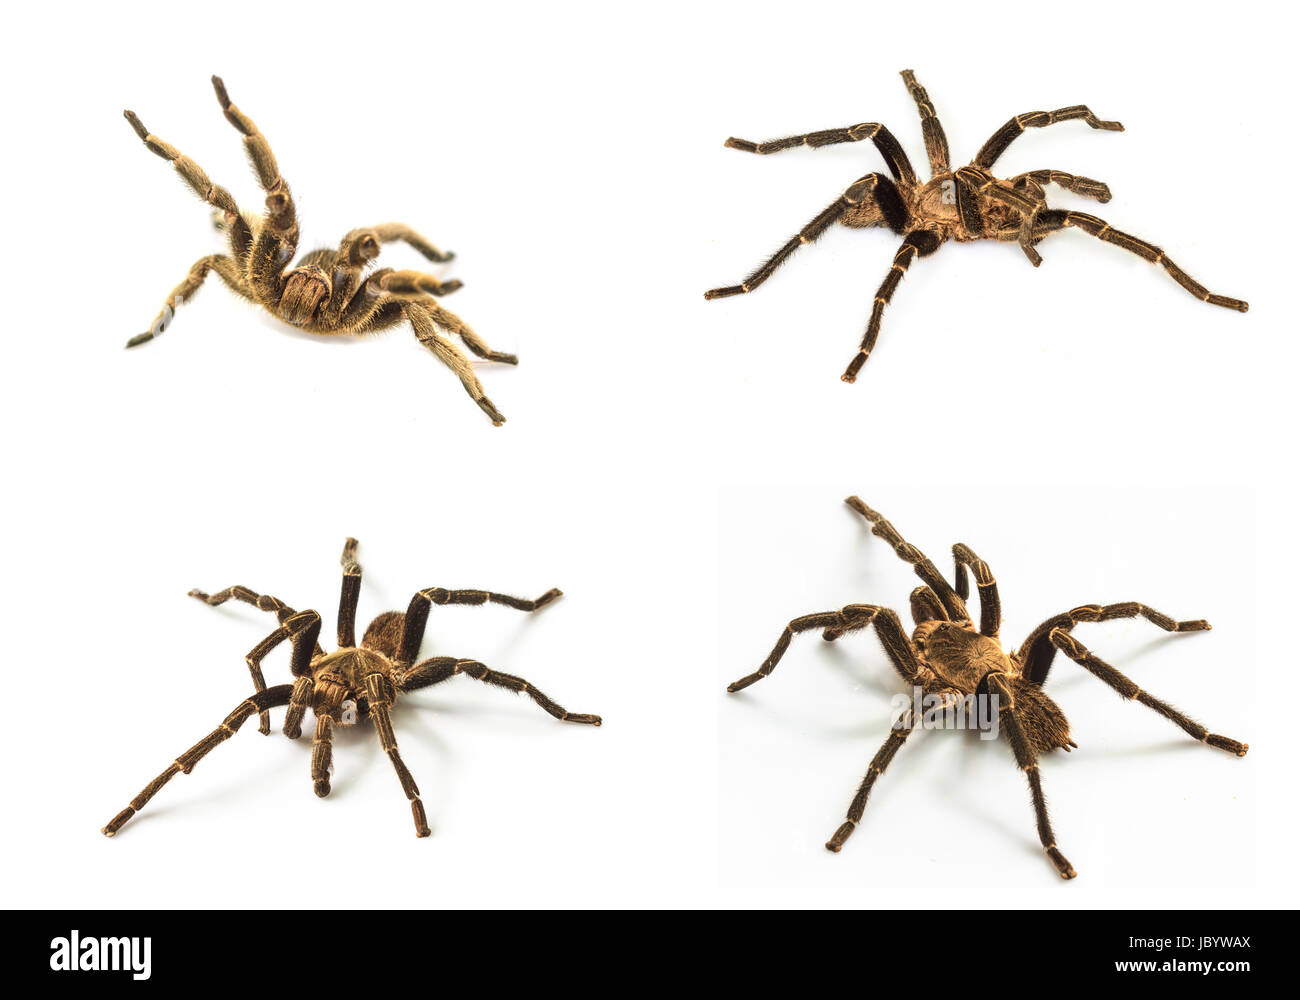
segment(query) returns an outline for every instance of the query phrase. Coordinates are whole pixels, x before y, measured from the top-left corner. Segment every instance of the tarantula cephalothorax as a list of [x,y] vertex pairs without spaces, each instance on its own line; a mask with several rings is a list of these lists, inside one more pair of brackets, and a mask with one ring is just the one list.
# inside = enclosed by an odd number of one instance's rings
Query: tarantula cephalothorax
[[948,239],[1017,241],[1035,267],[1042,262],[1035,245],[1051,232],[1072,226],[1162,266],[1178,284],[1205,302],[1246,312],[1247,302],[1212,294],[1178,267],[1160,248],[1116,229],[1094,215],[1046,208],[1044,187],[1048,182],[1103,203],[1111,199],[1105,183],[1051,169],[1034,170],[1003,181],[988,172],[1000,154],[1025,130],[1080,118],[1094,129],[1123,131],[1121,123],[1099,120],[1085,105],[1073,106],[1050,112],[1036,111],[1017,115],[996,131],[967,166],[951,170],[946,138],[928,96],[909,69],[901,74],[918,107],[932,178],[920,182],[899,142],[881,123],[865,123],[757,143],[729,137],[726,147],[764,155],[804,145],[816,147],[871,139],[883,157],[893,178],[874,172],[859,179],[741,284],[706,291],[706,300],[754,291],[802,245],[813,242],[836,222],[851,227],[884,226],[905,237],[888,275],[876,293],[872,313],[859,350],[841,378],[853,383],[875,344],[885,308],[912,260],[932,254]]
[[289,264],[297,250],[299,231],[293,199],[266,140],[249,117],[230,102],[221,78],[211,78],[226,119],[243,135],[245,148],[266,196],[263,216],[241,212],[228,190],[214,184],[194,161],[148,131],[133,111],[123,113],[147,148],[172,164],[184,181],[214,209],[218,228],[226,231],[230,253],[205,256],[194,263],[184,281],[174,289],[148,331],[127,341],[127,348],[147,342],[167,328],[176,307],[192,298],[212,270],[238,295],[258,303],[280,319],[307,332],[326,336],[370,334],[407,321],[418,340],[457,375],[470,396],[498,427],[505,419],[488,398],[463,353],[438,331],[457,334],[475,355],[489,361],[517,364],[516,356],[491,350],[468,325],[433,299],[461,288],[461,281],[440,282],[435,276],[412,270],[383,269],[365,274],[384,242],[404,241],[432,262],[449,262],[454,255],[442,251],[405,224],[387,223],[350,231],[337,248],[312,250],[290,269]]
[[[872,524],[871,532],[886,541],[902,559],[912,565],[925,584],[912,592],[910,602],[915,629],[909,639],[895,611],[875,605],[855,604],[833,611],[805,615],[791,620],[760,669],[728,686],[728,692],[738,692],[772,673],[796,633],[819,628],[828,642],[872,624],[897,672],[941,711],[970,697],[987,699],[1029,783],[1041,844],[1063,878],[1073,878],[1076,872],[1059,849],[1047,815],[1037,761],[1039,754],[1075,747],[1064,712],[1041,690],[1056,652],[1060,651],[1123,696],[1152,708],[1197,740],[1241,757],[1249,746],[1211,732],[1166,703],[1146,693],[1118,670],[1096,657],[1070,634],[1076,624],[1141,616],[1168,633],[1208,630],[1211,626],[1203,620],[1178,622],[1138,602],[1082,606],[1050,618],[1032,631],[1016,653],[1005,652],[998,638],[1001,614],[997,585],[989,567],[965,544],[954,545],[955,585],[951,587],[932,563],[899,535],[892,525],[854,496],[845,501]],[[837,853],[861,821],[871,788],[919,722],[911,708],[904,711],[872,762],[847,811],[847,818],[825,846]],[[967,567],[975,577],[980,602],[980,622],[977,630],[964,603],[969,593]]]
[[[418,837],[431,834],[416,783],[399,755],[389,712],[399,694],[438,684],[459,674],[527,695],[545,711],[561,721],[600,726],[598,715],[570,713],[522,678],[492,670],[476,660],[439,656],[414,663],[424,636],[427,618],[431,605],[499,603],[523,611],[539,611],[562,594],[554,588],[533,601],[480,590],[424,589],[413,597],[405,613],[391,611],[380,614],[369,624],[359,646],[353,633],[362,572],[355,558],[357,540],[348,538],[342,555],[343,577],[338,619],[338,650],[327,654],[317,642],[322,620],[316,611],[296,612],[276,598],[237,585],[211,595],[195,590],[189,594],[215,607],[233,598],[275,613],[281,625],[252,649],[246,658],[256,692],[233,710],[219,727],[181,755],[101,830],[107,836],[114,836],[176,773],[188,774],[203,757],[234,734],[252,715],[258,715],[262,734],[270,733],[269,708],[288,705],[282,731],[293,740],[300,736],[303,717],[309,707],[317,718],[310,770],[317,796],[329,795],[333,729],[369,717],[410,803]],[[291,669],[295,683],[266,688],[261,667],[262,658],[287,639],[291,644]]]

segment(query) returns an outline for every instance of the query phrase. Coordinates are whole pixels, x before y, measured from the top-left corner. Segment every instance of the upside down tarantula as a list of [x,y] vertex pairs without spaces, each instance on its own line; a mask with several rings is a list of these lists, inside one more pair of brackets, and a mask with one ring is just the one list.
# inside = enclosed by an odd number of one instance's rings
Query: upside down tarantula
[[[176,773],[188,774],[205,755],[233,735],[252,715],[259,715],[259,732],[270,734],[269,708],[288,705],[282,731],[291,739],[299,739],[303,717],[309,707],[316,717],[311,773],[315,793],[322,798],[330,793],[333,727],[352,725],[369,716],[410,804],[418,837],[431,835],[415,781],[399,756],[389,711],[399,694],[440,683],[460,674],[528,696],[550,715],[562,721],[601,726],[600,716],[570,713],[522,678],[492,670],[476,660],[439,656],[413,664],[422,642],[431,605],[497,603],[528,612],[539,611],[562,594],[554,588],[533,601],[480,590],[422,589],[412,598],[406,612],[386,611],[372,620],[358,646],[354,629],[362,572],[355,558],[357,540],[347,539],[342,556],[343,576],[337,627],[338,650],[327,654],[318,643],[322,617],[315,611],[296,612],[276,598],[237,585],[211,595],[194,589],[189,595],[215,607],[232,598],[276,614],[280,625],[245,656],[256,692],[230,712],[220,726],[180,756],[101,830],[112,838]],[[264,657],[287,639],[291,644],[291,669],[295,682],[267,689],[260,664]]]
[[[1140,616],[1167,632],[1190,632],[1211,629],[1205,620],[1177,621],[1138,602],[1081,606],[1048,619],[1032,631],[1016,652],[1006,653],[998,638],[1001,615],[997,584],[988,566],[966,544],[954,544],[955,584],[951,587],[930,560],[901,537],[893,526],[854,495],[845,502],[870,522],[872,533],[886,541],[925,583],[911,593],[910,605],[915,627],[910,639],[893,610],[875,605],[853,604],[836,611],[809,614],[791,620],[759,670],[729,685],[728,692],[737,692],[772,674],[795,634],[820,627],[827,642],[872,625],[896,671],[943,711],[970,697],[983,699],[997,712],[998,728],[1005,733],[1016,760],[1028,779],[1041,844],[1062,878],[1073,879],[1077,873],[1059,849],[1048,818],[1037,761],[1039,754],[1075,747],[1064,712],[1041,690],[1058,650],[1120,694],[1153,709],[1200,742],[1242,757],[1249,745],[1213,733],[1152,695],[1086,649],[1071,633],[1077,624]],[[824,846],[837,853],[861,821],[872,787],[920,721],[911,708],[904,711],[875,757],[849,807],[846,820]],[[980,604],[980,622],[977,630],[964,602],[969,595],[968,568],[975,578]]]
[[1036,268],[1042,261],[1035,247],[1047,234],[1072,226],[1162,266],[1177,283],[1202,301],[1246,312],[1248,303],[1212,293],[1185,273],[1157,246],[1115,229],[1096,216],[1046,207],[1044,186],[1051,183],[1105,204],[1112,197],[1105,183],[1051,169],[1038,169],[1002,181],[988,172],[996,160],[1022,131],[1080,118],[1093,129],[1123,131],[1121,123],[1100,120],[1084,105],[1018,114],[995,132],[968,166],[950,169],[947,140],[926,92],[908,69],[901,74],[918,108],[931,170],[930,180],[920,181],[900,144],[882,123],[865,123],[757,143],[733,137],[726,140],[725,147],[764,155],[804,145],[818,147],[870,139],[883,157],[893,179],[874,172],[855,181],[844,193],[739,285],[708,290],[706,300],[752,292],[801,246],[815,241],[836,222],[854,228],[884,226],[905,237],[886,278],[876,293],[872,313],[861,346],[842,376],[842,381],[853,383],[876,342],[884,309],[914,258],[930,256],[949,238],[962,242],[986,239],[1016,241]]
[[215,211],[217,224],[227,235],[230,253],[205,256],[194,263],[186,279],[174,289],[148,331],[127,341],[128,349],[153,339],[168,326],[175,308],[192,298],[212,270],[237,294],[262,306],[286,323],[311,333],[328,336],[369,334],[409,321],[417,339],[458,376],[469,395],[498,427],[506,420],[486,396],[466,357],[438,329],[457,334],[475,355],[489,361],[517,364],[516,356],[492,350],[464,321],[438,304],[434,297],[453,292],[463,284],[457,280],[443,282],[423,272],[385,268],[366,275],[366,267],[379,255],[381,244],[401,240],[437,264],[453,259],[404,223],[387,223],[348,232],[337,249],[313,249],[287,270],[298,246],[299,230],[292,196],[266,140],[249,117],[231,103],[221,78],[211,77],[224,116],[244,137],[245,149],[266,195],[264,215],[241,212],[230,193],[212,182],[194,161],[148,131],[132,110],[123,113],[147,148],[172,164],[179,175]]

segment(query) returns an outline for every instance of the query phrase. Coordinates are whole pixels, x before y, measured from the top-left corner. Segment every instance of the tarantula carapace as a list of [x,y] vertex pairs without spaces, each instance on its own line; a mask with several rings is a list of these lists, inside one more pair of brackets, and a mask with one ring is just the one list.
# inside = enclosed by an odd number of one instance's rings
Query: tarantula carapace
[[[1017,762],[1027,775],[1042,846],[1063,879],[1077,874],[1058,847],[1047,814],[1037,760],[1040,754],[1075,747],[1064,712],[1041,690],[1058,650],[1123,696],[1151,708],[1197,740],[1240,757],[1246,754],[1249,745],[1212,733],[1171,706],[1149,694],[1117,670],[1094,655],[1070,634],[1077,624],[1140,616],[1169,633],[1209,630],[1204,620],[1178,621],[1137,602],[1081,606],[1048,619],[1032,631],[1017,651],[1006,653],[998,638],[1001,614],[997,584],[988,566],[965,544],[954,545],[955,585],[951,585],[920,551],[905,541],[891,524],[855,496],[845,501],[871,524],[871,532],[891,545],[900,558],[912,565],[925,584],[911,592],[910,606],[915,628],[910,638],[894,611],[877,605],[853,604],[838,610],[805,615],[791,620],[760,669],[728,686],[728,692],[739,692],[772,673],[796,633],[819,628],[828,642],[873,624],[894,669],[915,689],[925,715],[945,713],[966,701],[983,699],[982,713],[988,729],[1005,733]],[[909,708],[903,711],[870,766],[848,809],[846,819],[825,846],[837,853],[861,821],[871,788],[915,728],[928,722]],[[969,596],[968,568],[975,578],[980,604],[979,627],[974,626],[964,600]]]
[[1035,245],[1051,232],[1072,226],[1162,266],[1179,285],[1205,302],[1246,312],[1248,303],[1212,293],[1191,278],[1158,247],[1118,230],[1091,214],[1047,208],[1043,189],[1049,182],[1103,203],[1111,199],[1105,183],[1051,169],[1034,170],[1005,180],[992,177],[989,168],[1023,130],[1080,118],[1093,129],[1123,131],[1121,123],[1100,120],[1084,105],[1018,114],[995,132],[966,167],[950,168],[947,141],[930,100],[909,69],[901,74],[918,107],[931,170],[930,180],[920,181],[899,142],[881,123],[865,123],[757,143],[732,137],[725,142],[726,147],[763,155],[801,146],[819,147],[871,139],[884,159],[893,178],[875,172],[862,177],[739,285],[707,290],[706,300],[752,292],[801,246],[813,242],[837,222],[850,227],[884,226],[905,237],[888,275],[876,293],[872,313],[859,350],[841,377],[853,383],[875,344],[885,308],[913,259],[933,254],[947,239],[1017,241],[1035,267],[1042,262]]
[[[318,643],[322,617],[315,611],[297,612],[276,598],[237,585],[211,595],[195,589],[189,595],[215,607],[233,598],[277,615],[280,626],[252,649],[246,658],[256,692],[226,717],[219,727],[180,756],[101,830],[107,836],[114,836],[176,773],[188,774],[203,757],[234,734],[252,715],[259,715],[260,733],[270,734],[269,708],[288,705],[282,732],[297,740],[305,713],[310,708],[317,719],[310,770],[316,795],[329,795],[334,726],[349,726],[369,717],[410,803],[418,837],[431,834],[416,783],[399,755],[390,714],[398,694],[438,684],[460,674],[528,696],[547,713],[562,721],[601,726],[599,715],[569,713],[523,678],[492,670],[477,660],[440,656],[416,662],[431,605],[480,605],[491,602],[530,612],[544,608],[562,594],[554,588],[533,601],[480,590],[449,590],[437,587],[421,590],[413,597],[405,613],[391,611],[380,614],[368,626],[359,645],[355,638],[355,621],[362,571],[355,558],[357,541],[348,538],[342,556],[343,576],[338,619],[338,650],[327,654]],[[295,683],[266,688],[261,666],[264,657],[287,639],[291,645],[291,669]]]
[[475,355],[489,361],[517,364],[515,355],[494,351],[460,318],[444,308],[433,298],[461,288],[461,281],[443,281],[419,271],[384,269],[366,273],[384,243],[401,240],[435,263],[453,259],[404,223],[387,223],[350,231],[336,249],[311,250],[294,267],[288,267],[298,248],[299,230],[293,199],[267,141],[249,117],[230,101],[221,78],[211,79],[226,119],[243,135],[245,148],[266,196],[264,215],[240,211],[230,192],[214,184],[194,161],[148,131],[133,111],[123,113],[147,148],[172,164],[183,180],[214,209],[217,226],[226,232],[230,253],[205,256],[193,264],[185,280],[174,289],[148,331],[127,341],[130,348],[156,338],[169,324],[176,307],[192,298],[212,270],[237,294],[259,304],[285,322],[310,333],[329,336],[371,334],[407,321],[419,341],[456,374],[471,397],[498,427],[506,420],[486,396],[467,358],[439,330],[456,334]]

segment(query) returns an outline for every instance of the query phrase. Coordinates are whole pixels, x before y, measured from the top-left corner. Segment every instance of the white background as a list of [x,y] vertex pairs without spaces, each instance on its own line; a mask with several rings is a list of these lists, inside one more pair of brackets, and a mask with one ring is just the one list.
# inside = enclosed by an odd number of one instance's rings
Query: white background
[[[996,24],[968,5],[731,4],[315,5],[310,12],[234,3],[215,8],[144,5],[15,15],[7,53],[5,469],[9,719],[5,725],[7,904],[33,906],[440,905],[683,906],[813,905],[1258,906],[1286,900],[1295,767],[1285,693],[1297,663],[1283,630],[1294,625],[1294,320],[1289,52],[1265,5],[1181,6],[1176,15],[1127,5],[1001,8]],[[841,504],[858,492],[943,566],[950,543],[964,539],[992,564],[1002,586],[1008,641],[1075,603],[1134,599],[1216,624],[1211,634],[1168,638],[1144,623],[1082,626],[1079,638],[1158,695],[1253,748],[1243,761],[1197,746],[1058,658],[1049,687],[1071,718],[1081,750],[1043,766],[1060,842],[1081,876],[1065,886],[1037,851],[1028,796],[1005,748],[932,733],[898,757],[841,856],[822,850],[884,732],[894,675],[869,635],[830,650],[805,637],[774,677],[736,698],[723,687],[759,663],[788,617],[855,601],[905,605],[913,577]],[[474,657],[531,680],[571,710],[604,715],[600,730],[560,725],[526,701],[461,678],[402,701],[397,736],[429,809],[434,837],[417,841],[396,780],[368,729],[338,740],[334,795],[311,795],[308,743],[258,735],[252,722],[110,841],[97,832],[147,780],[217,723],[249,690],[242,658],[273,622],[247,606],[202,607],[185,591],[241,583],[321,611],[330,637],[344,536],[361,538],[362,623],[428,585],[567,595],[535,619],[498,607],[435,610],[424,652]],[[157,342],[124,352],[196,258],[220,248],[205,208],[120,118],[125,106],[253,209],[259,192],[207,83],[214,71],[269,138],[296,197],[308,250],[356,226],[399,219],[458,255],[437,274],[466,281],[445,303],[521,366],[478,369],[508,424],[494,430],[449,374],[401,329],[364,342],[298,335],[235,299],[214,279]],[[897,70],[915,68],[962,163],[1012,114],[1085,102],[1129,131],[1096,133],[1077,121],[1026,134],[997,163],[1002,175],[1048,166],[1107,181],[1115,200],[1102,207],[1050,189],[1052,204],[1082,208],[1157,244],[1212,290],[1251,301],[1248,315],[1204,306],[1142,260],[1074,231],[1052,236],[1035,271],[1014,245],[950,245],[910,269],[857,385],[840,383],[899,240],[885,231],[832,230],[751,296],[705,303],[704,289],[737,282],[856,179],[883,166],[867,143],[754,158],[721,146],[728,134],[760,139],[871,120],[886,122],[925,172],[918,120]],[[424,268],[414,252],[395,246],[382,262]],[[265,664],[270,684],[288,679],[283,652]]]

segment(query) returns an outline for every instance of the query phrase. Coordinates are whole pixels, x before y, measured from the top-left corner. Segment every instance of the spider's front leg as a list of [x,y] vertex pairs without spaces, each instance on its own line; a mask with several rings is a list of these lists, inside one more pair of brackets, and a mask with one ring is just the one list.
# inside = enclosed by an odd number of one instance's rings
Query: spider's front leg
[[412,598],[402,620],[402,634],[395,657],[399,669],[406,669],[412,664],[422,644],[431,607],[435,605],[482,605],[486,603],[495,603],[526,612],[540,611],[563,594],[559,589],[553,588],[536,599],[526,599],[488,591],[464,589],[453,590],[437,587],[420,590]]
[[431,832],[417,786],[411,774],[400,757],[391,721],[390,708],[396,697],[396,691],[391,680],[376,670],[367,674],[364,679],[371,720],[374,725],[383,749],[392,764],[410,804],[418,838],[428,837]]
[[1039,837],[1044,850],[1063,879],[1072,879],[1077,876],[1075,870],[1056,845],[1056,840],[1047,812],[1036,756],[1015,712],[1014,696],[1004,674],[996,673],[988,676],[988,688],[990,695],[996,695],[998,702],[999,724],[1006,733],[1017,763],[1025,774],[1030,787]]

